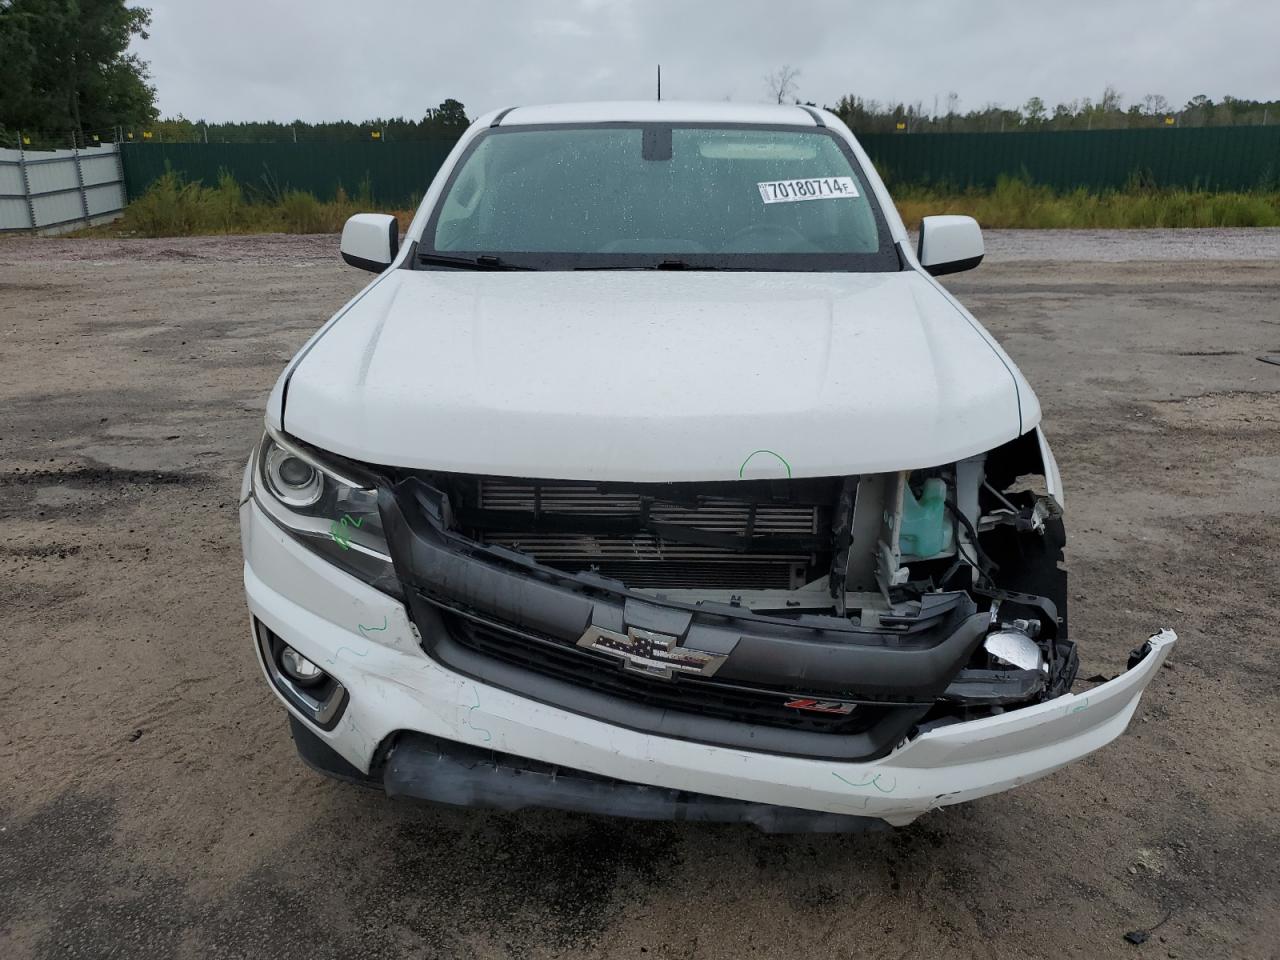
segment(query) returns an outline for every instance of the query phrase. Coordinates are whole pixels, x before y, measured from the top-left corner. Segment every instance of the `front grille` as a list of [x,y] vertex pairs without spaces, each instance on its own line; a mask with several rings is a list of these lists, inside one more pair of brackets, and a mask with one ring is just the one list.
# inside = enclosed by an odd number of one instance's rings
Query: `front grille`
[[774,561],[752,561],[725,559],[699,562],[677,561],[660,563],[649,561],[550,562],[569,573],[593,568],[603,576],[638,589],[668,589],[684,586],[694,586],[704,589],[738,590],[769,589],[789,590],[803,582],[804,564]]
[[869,705],[855,707],[851,714],[821,714],[787,707],[783,704],[799,695],[794,692],[738,685],[726,682],[677,675],[671,680],[652,678],[623,670],[615,658],[581,648],[577,644],[473,619],[441,607],[444,623],[454,641],[474,652],[514,666],[615,697],[663,709],[745,723],[832,734],[852,734],[868,730],[892,708]]
[[[470,517],[477,540],[521,551],[548,565],[570,572],[592,569],[636,588],[791,589],[804,585],[817,558],[816,537],[825,529],[826,505],[767,498],[721,495],[722,484],[710,494],[697,492],[684,485],[649,485],[652,489],[563,481],[540,481],[484,477],[478,479],[476,510]],[[750,482],[737,485],[745,492],[753,488]]]

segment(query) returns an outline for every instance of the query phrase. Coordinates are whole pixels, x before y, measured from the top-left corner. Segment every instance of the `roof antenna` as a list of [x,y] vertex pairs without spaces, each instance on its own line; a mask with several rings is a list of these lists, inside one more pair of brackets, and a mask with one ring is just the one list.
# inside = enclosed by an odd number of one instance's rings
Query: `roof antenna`
[[661,67],[659,63],[657,66],[657,100],[661,101],[662,96],[661,89]]

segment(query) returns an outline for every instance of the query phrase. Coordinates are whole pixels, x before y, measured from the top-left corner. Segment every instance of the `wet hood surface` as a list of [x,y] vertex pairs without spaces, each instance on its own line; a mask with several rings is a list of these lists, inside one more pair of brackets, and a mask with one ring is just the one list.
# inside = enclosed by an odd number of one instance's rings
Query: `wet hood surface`
[[568,479],[675,481],[862,473],[933,466],[990,449],[1033,425],[1020,423],[1018,388],[1011,363],[977,326],[918,273],[770,274],[687,272],[496,272],[389,270],[309,348],[288,379],[284,429],[315,445],[365,462],[481,474]]

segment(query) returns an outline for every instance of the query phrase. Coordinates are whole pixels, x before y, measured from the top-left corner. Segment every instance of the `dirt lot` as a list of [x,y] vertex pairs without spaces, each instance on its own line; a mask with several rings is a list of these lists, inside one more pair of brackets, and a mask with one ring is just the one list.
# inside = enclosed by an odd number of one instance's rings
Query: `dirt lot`
[[[1280,616],[1280,369],[1254,357],[1280,351],[1280,234],[991,236],[992,261],[951,285],[997,334],[1038,389],[1068,490],[1074,637],[1083,643],[1082,677],[1116,673],[1133,645],[1164,624],[1182,637],[1126,736],[1089,760],[1014,792],[933,814],[893,834],[772,838],[744,828],[614,822],[550,813],[510,816],[407,805],[315,776],[295,760],[282,709],[261,681],[250,650],[242,593],[235,498],[244,457],[259,434],[264,397],[291,352],[368,276],[340,266],[333,237],[136,241],[0,240],[0,610],[0,957],[30,957],[876,957],[1277,957],[1280,945],[1280,741],[1275,623]],[[1144,946],[1131,946],[1122,935],[1161,924]]]

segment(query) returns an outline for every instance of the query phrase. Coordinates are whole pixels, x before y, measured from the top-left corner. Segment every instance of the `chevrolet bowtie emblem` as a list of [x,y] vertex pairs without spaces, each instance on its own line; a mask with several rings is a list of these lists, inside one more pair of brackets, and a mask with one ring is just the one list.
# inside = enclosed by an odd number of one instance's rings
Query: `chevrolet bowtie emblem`
[[708,676],[715,673],[727,657],[723,655],[681,646],[678,637],[632,627],[624,634],[592,625],[588,628],[577,642],[578,646],[619,658],[626,670],[658,678],[671,679],[676,672]]

